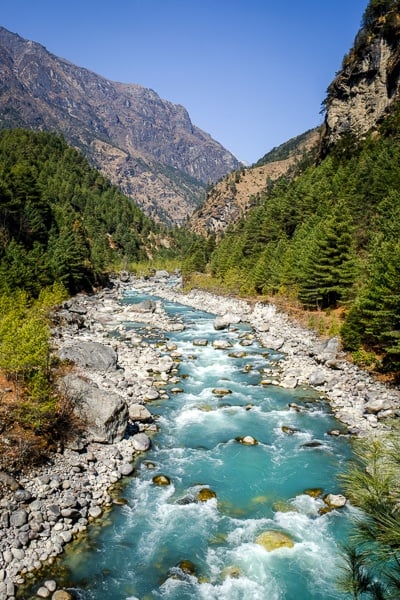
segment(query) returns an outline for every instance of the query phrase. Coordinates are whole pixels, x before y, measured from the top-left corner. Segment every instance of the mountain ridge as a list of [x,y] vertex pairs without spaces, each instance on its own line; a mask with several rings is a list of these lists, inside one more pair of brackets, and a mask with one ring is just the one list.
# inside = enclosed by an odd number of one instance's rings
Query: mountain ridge
[[135,83],[115,82],[53,54],[39,43],[26,40],[0,26],[0,128],[25,127],[62,133],[68,142],[82,150],[92,163],[126,194],[132,198],[152,219],[181,224],[204,197],[207,184],[216,181],[228,172],[240,166],[239,160],[208,134],[193,124],[184,106],[161,99],[155,91]]
[[321,127],[317,127],[285,142],[276,148],[274,148],[253,165],[241,169],[227,175],[215,184],[208,193],[203,205],[196,210],[192,216],[189,223],[191,231],[204,236],[212,234],[220,236],[224,233],[229,225],[235,224],[248,213],[250,209],[256,206],[263,194],[267,193],[271,185],[283,176],[287,176],[306,155],[319,147],[322,131]]

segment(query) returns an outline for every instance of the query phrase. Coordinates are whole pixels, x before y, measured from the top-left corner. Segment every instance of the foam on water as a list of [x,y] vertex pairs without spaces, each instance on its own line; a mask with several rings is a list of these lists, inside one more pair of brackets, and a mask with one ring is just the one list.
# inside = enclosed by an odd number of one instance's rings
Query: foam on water
[[[95,536],[96,550],[71,560],[71,583],[78,587],[81,600],[107,600],[111,598],[183,600],[338,600],[343,597],[335,589],[336,558],[339,539],[345,538],[347,509],[319,516],[323,501],[303,493],[307,487],[321,487],[327,492],[337,492],[336,472],[348,455],[344,439],[328,438],[326,432],[335,425],[322,403],[313,403],[317,396],[306,390],[287,390],[272,386],[260,386],[264,370],[271,368],[280,356],[274,352],[266,358],[255,341],[251,347],[241,346],[241,333],[249,328],[241,325],[237,331],[214,331],[212,315],[166,303],[164,308],[186,319],[186,330],[169,334],[169,340],[176,343],[184,356],[179,369],[187,375],[179,384],[184,392],[153,404],[161,430],[153,439],[153,447],[138,465],[138,477],[132,478],[124,493],[129,505],[119,507],[111,513],[112,525],[99,530]],[[268,552],[255,542],[259,534],[270,529],[286,532],[294,539],[294,547]],[[171,486],[154,486],[152,476],[162,473],[171,478]],[[217,496],[205,502],[198,502],[197,493],[204,487],[211,489]],[[178,568],[181,560],[192,560],[196,569],[195,576]],[[224,351],[212,347],[214,339],[228,339],[233,347]],[[259,444],[249,447],[237,441],[246,434],[255,437]],[[290,402],[304,403],[306,410],[297,412],[289,408]],[[213,394],[213,388],[227,388],[232,392],[224,396]],[[145,299],[146,295],[127,294],[127,302]],[[207,338],[209,346],[195,346],[193,340]],[[243,358],[228,356],[238,350],[247,352]],[[282,430],[283,425],[297,430],[291,435]],[[323,445],[317,447],[303,447],[317,440]],[[146,461],[153,461],[155,469],[147,469]],[[89,589],[78,583],[90,579]],[[187,360],[192,354],[197,360]]]

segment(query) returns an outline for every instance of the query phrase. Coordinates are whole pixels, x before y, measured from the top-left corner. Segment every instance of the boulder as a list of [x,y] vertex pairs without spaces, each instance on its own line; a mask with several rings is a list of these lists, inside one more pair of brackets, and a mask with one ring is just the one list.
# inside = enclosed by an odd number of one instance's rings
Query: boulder
[[183,573],[194,576],[196,573],[196,567],[194,563],[191,561],[186,559],[180,561],[177,566]]
[[37,597],[42,598],[49,598],[51,594],[50,590],[44,586],[42,586],[37,590],[36,595]]
[[129,418],[133,421],[145,422],[152,419],[152,415],[148,409],[144,406],[140,404],[133,404],[129,406]]
[[254,446],[258,444],[258,442],[253,436],[247,435],[245,436],[240,436],[236,438],[235,438],[237,442],[241,443],[241,444],[250,446]]
[[124,462],[126,463],[122,463],[119,469],[120,474],[125,477],[131,475],[134,471],[134,467],[132,463]]
[[344,507],[347,502],[347,500],[345,496],[340,494],[331,494],[331,493],[326,495],[323,499],[326,505],[330,508],[340,508]]
[[212,346],[216,349],[228,349],[232,347],[232,344],[227,340],[214,340],[212,344]]
[[134,450],[142,452],[148,451],[151,445],[151,441],[149,437],[144,433],[139,433],[132,436],[132,442]]
[[256,539],[256,543],[260,545],[268,551],[273,551],[277,549],[285,547],[287,548],[291,548],[294,546],[294,542],[292,538],[287,534],[280,531],[271,530],[261,533]]
[[27,523],[28,519],[28,515],[26,511],[24,509],[20,509],[10,514],[10,524],[13,526],[18,528],[23,526]]
[[235,324],[240,323],[241,319],[240,316],[230,313],[226,313],[225,315],[219,316],[216,317],[213,325],[215,330],[222,330],[228,328],[231,324]]
[[153,279],[158,280],[169,279],[170,277],[170,275],[168,271],[164,270],[157,270],[154,274]]
[[102,513],[102,508],[99,506],[95,505],[91,507],[90,506],[88,513],[89,517],[93,518],[91,519],[96,519],[100,517]]
[[11,490],[12,491],[17,491],[20,486],[20,485],[16,479],[7,473],[3,471],[0,471],[0,487],[3,486]]
[[213,394],[219,396],[223,396],[228,395],[232,393],[232,390],[231,390],[227,388],[213,388],[212,391]]
[[119,275],[119,278],[121,282],[125,283],[129,282],[130,278],[130,276],[129,272],[125,271],[121,271]]
[[335,361],[337,357],[340,347],[340,343],[338,337],[333,337],[316,346],[314,350],[314,353],[317,357],[319,361],[324,363],[328,361]]
[[165,475],[161,474],[160,474],[153,477],[152,480],[155,485],[162,486],[167,486],[171,484],[171,481],[169,477]]
[[68,591],[64,590],[58,590],[54,592],[52,596],[52,600],[73,600],[73,597]]
[[135,304],[129,305],[129,310],[134,312],[145,313],[154,313],[157,307],[156,302],[148,299]]
[[263,335],[262,340],[263,346],[270,349],[274,351],[277,351],[281,349],[284,345],[286,340],[282,337],[276,337],[272,335],[266,334],[267,335]]
[[60,349],[58,353],[59,360],[68,360],[81,367],[86,368],[103,371],[113,370],[116,369],[117,361],[117,354],[114,349],[98,342],[90,341],[79,341],[72,345],[68,345]]
[[92,442],[109,443],[114,443],[122,440],[124,436],[128,423],[129,414],[127,405],[124,399],[119,395],[114,392],[102,390],[93,382],[90,383],[73,374],[69,374],[62,378],[60,385],[61,389],[70,399],[72,403],[74,412],[84,423],[87,433],[88,440]]
[[298,378],[295,374],[288,373],[282,378],[280,386],[286,389],[294,389],[297,387],[298,383]]
[[377,395],[372,397],[365,403],[365,412],[371,414],[376,414],[382,411],[387,410],[394,408],[393,403],[386,397]]
[[201,502],[205,502],[211,499],[216,498],[216,493],[212,490],[208,488],[203,488],[198,492],[197,497],[197,499]]
[[327,378],[323,370],[321,369],[316,369],[310,374],[309,379],[309,384],[314,387],[317,387],[322,385],[326,382]]
[[194,347],[195,346],[204,347],[208,345],[208,340],[204,338],[199,339],[195,340],[193,342]]
[[144,395],[144,401],[146,401],[150,402],[158,399],[160,396],[159,392],[155,388],[151,388],[147,390]]
[[294,435],[294,434],[299,432],[299,430],[290,426],[282,425],[281,428],[282,432],[288,435]]

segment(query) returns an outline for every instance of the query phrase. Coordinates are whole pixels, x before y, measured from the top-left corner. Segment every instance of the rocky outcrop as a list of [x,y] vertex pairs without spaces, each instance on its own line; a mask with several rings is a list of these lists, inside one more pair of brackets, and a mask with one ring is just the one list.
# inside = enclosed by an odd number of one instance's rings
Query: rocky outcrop
[[117,362],[117,354],[112,347],[93,341],[82,341],[64,346],[60,351],[58,355],[60,360],[67,360],[80,366],[86,368],[105,371],[116,368]]
[[102,390],[96,384],[87,381],[73,374],[69,374],[62,378],[59,383],[59,387],[71,402],[75,413],[81,420],[84,424],[86,436],[90,442],[108,443],[111,444],[122,440],[128,425],[129,414],[127,405],[125,400],[118,394],[109,390]]
[[209,135],[193,125],[185,108],[162,99],[154,91],[135,84],[116,83],[53,55],[38,43],[26,40],[0,27],[0,127],[24,127],[61,132],[68,142],[82,150],[89,160],[126,194],[132,197],[149,216],[168,222],[180,223],[196,208],[209,182],[215,182],[230,171],[239,167],[239,161]]
[[323,143],[324,153],[333,144],[337,142],[346,134],[350,134],[360,138],[374,128],[399,98],[400,84],[400,54],[399,50],[400,30],[400,17],[394,10],[378,18],[366,28],[361,30],[355,40],[354,46],[344,59],[342,68],[328,88],[328,93],[325,103],[326,114],[325,119],[325,131]]

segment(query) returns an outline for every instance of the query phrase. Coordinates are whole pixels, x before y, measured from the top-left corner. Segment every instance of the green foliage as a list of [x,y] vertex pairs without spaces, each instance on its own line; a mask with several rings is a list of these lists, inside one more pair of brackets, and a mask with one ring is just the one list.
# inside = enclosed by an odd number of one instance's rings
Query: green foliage
[[51,287],[43,289],[36,301],[32,301],[26,291],[18,290],[12,294],[4,294],[0,296],[0,368],[14,382],[19,402],[16,412],[19,422],[38,431],[45,423],[49,424],[54,416],[57,409],[57,398],[52,395],[51,384],[50,355],[50,328],[48,320],[51,309],[66,297],[66,289],[57,283]]
[[348,468],[343,477],[345,492],[353,504],[362,510],[354,518],[354,526],[350,545],[346,548],[342,575],[339,581],[341,589],[351,594],[355,600],[365,598],[386,599],[397,598],[400,590],[400,519],[398,510],[400,499],[399,472],[400,468],[400,438],[398,430],[384,438],[365,444],[359,442],[355,450],[356,460]]
[[338,303],[342,303],[348,300],[356,276],[356,255],[353,242],[351,216],[344,203],[337,203],[327,218],[319,221],[310,233],[308,240],[308,248],[304,255],[304,260],[299,269],[299,298],[305,305],[316,308],[336,307]]
[[157,229],[134,204],[90,166],[81,154],[67,145],[62,138],[53,134],[18,130],[0,131],[0,291],[28,290],[32,296],[37,296],[42,288],[56,281],[62,282],[70,292],[89,288],[101,280],[104,271],[125,259],[129,261],[139,260],[146,256],[143,249],[145,238],[149,232]]
[[398,188],[400,173],[400,107],[396,107],[382,124],[379,134],[359,141],[349,136],[343,138],[319,164],[308,167],[304,172],[292,181],[281,179],[253,210],[237,226],[229,228],[210,258],[211,273],[226,285],[248,289],[263,294],[283,294],[300,299],[305,308],[322,309],[342,306],[346,308],[346,319],[341,330],[345,349],[355,352],[365,345],[367,352],[383,355],[382,366],[391,370],[400,368],[400,195]]

